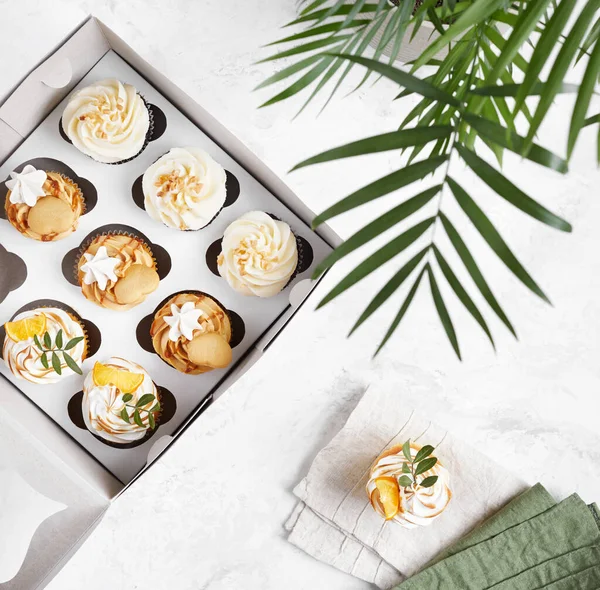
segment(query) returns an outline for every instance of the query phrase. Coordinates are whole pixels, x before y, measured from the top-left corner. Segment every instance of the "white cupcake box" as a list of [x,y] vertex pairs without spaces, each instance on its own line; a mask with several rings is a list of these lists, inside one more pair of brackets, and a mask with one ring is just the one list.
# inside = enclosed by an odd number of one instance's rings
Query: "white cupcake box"
[[[0,326],[12,318],[16,311],[35,300],[56,300],[74,309],[81,317],[93,323],[101,334],[96,353],[83,364],[84,376],[96,361],[119,355],[143,365],[157,384],[170,390],[178,404],[173,416],[144,445],[119,450],[104,444],[74,423],[68,412],[68,403],[80,390],[84,378],[74,375],[53,386],[35,386],[15,379],[0,360],[0,468],[14,470],[37,491],[68,507],[47,518],[38,530],[22,567],[11,580],[0,584],[3,589],[43,588],[99,521],[111,502],[133,484],[188,426],[255,362],[280,333],[316,285],[309,279],[315,267],[341,240],[326,224],[315,232],[309,228],[313,213],[260,160],[214,118],[144,60],[98,19],[90,17],[59,47],[31,72],[0,106],[0,184],[12,170],[35,158],[54,158],[91,183],[98,194],[94,209],[82,217],[78,231],[62,241],[44,244],[22,237],[5,219],[0,221]],[[117,167],[96,163],[67,143],[59,134],[59,122],[65,100],[74,88],[110,76],[132,84],[166,119],[166,130],[135,159]],[[197,232],[179,232],[155,222],[137,205],[135,182],[152,162],[173,147],[190,145],[204,147],[240,184],[240,195],[206,228]],[[125,225],[142,234],[167,253],[171,266],[158,288],[142,305],[123,313],[103,309],[86,300],[78,287],[68,282],[72,255],[89,233],[111,224]],[[168,295],[187,289],[208,292],[243,321],[231,368],[197,376],[181,375],[144,347],[144,321]],[[264,210],[287,222],[305,245],[306,265],[282,293],[270,299],[248,298],[236,293],[206,264],[206,255],[231,221],[252,209]],[[0,479],[0,491],[11,483],[18,478]],[[0,529],[0,548],[11,533]]]

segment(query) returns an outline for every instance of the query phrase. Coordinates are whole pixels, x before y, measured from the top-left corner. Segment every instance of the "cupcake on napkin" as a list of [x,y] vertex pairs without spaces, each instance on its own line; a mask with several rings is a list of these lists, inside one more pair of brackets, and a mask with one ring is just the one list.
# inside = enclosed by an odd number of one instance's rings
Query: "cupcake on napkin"
[[123,83],[115,79],[105,79],[77,91],[69,98],[62,117],[62,130],[75,147],[88,156],[100,163],[119,164],[130,160],[140,154],[145,148],[152,134],[153,124],[151,113],[146,103],[133,85]]
[[199,230],[210,224],[223,208],[227,196],[226,185],[226,171],[207,152],[194,146],[184,148],[173,148],[148,168],[144,174],[142,183],[144,198],[144,206],[150,217],[172,228],[184,231]]
[[26,165],[20,173],[13,171],[6,183],[8,190],[4,205],[8,221],[24,236],[44,242],[55,241],[65,238],[77,229],[80,217],[85,209],[83,194],[77,184],[69,178],[57,172],[40,170],[31,165]]
[[78,262],[76,272],[84,297],[100,306],[118,311],[126,311],[143,302],[147,296],[158,288],[160,280],[155,259],[149,246],[138,237],[124,233],[98,235],[84,247]]

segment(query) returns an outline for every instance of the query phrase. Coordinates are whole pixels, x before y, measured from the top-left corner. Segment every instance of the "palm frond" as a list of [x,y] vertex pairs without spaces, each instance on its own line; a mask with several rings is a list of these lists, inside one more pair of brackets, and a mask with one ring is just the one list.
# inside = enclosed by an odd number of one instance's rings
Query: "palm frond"
[[[512,207],[547,226],[569,233],[572,225],[527,194],[505,175],[501,166],[507,150],[541,166],[549,174],[567,174],[569,159],[583,128],[598,124],[598,158],[600,164],[600,113],[589,113],[600,75],[600,0],[588,0],[575,17],[576,0],[442,0],[425,0],[418,5],[406,0],[396,9],[385,0],[302,0],[300,15],[290,25],[307,27],[270,44],[279,51],[265,60],[293,60],[258,86],[262,88],[281,83],[287,85],[264,104],[273,104],[312,87],[303,108],[331,82],[335,82],[324,105],[328,104],[353,68],[362,66],[364,73],[355,89],[362,87],[371,76],[388,79],[398,86],[395,100],[420,97],[392,131],[328,149],[296,165],[293,170],[334,161],[397,150],[403,154],[403,164],[327,208],[314,219],[313,227],[434,175],[434,186],[422,187],[361,228],[316,267],[315,279],[347,255],[361,250],[401,223],[407,228],[366,257],[328,292],[319,304],[320,308],[397,258],[399,265],[353,324],[351,335],[402,288],[409,289],[375,353],[381,350],[397,330],[423,283],[428,285],[439,320],[457,356],[461,357],[458,333],[440,285],[467,310],[495,349],[495,339],[485,314],[491,312],[516,338],[516,330],[494,294],[466,239],[450,218],[442,196],[449,192],[465,221],[472,226],[514,277],[548,304],[549,298],[520,261],[480,203],[458,183],[452,168],[458,156],[481,182]],[[534,138],[547,117],[557,94],[576,94],[565,157],[542,145]],[[435,33],[428,45],[407,69],[394,66],[394,61],[412,28],[411,40],[426,23]],[[581,85],[564,81],[574,61],[587,60]],[[494,154],[499,165],[492,165],[477,148],[484,143]],[[442,228],[447,240],[443,249],[436,227]],[[448,239],[456,260],[447,257]]]

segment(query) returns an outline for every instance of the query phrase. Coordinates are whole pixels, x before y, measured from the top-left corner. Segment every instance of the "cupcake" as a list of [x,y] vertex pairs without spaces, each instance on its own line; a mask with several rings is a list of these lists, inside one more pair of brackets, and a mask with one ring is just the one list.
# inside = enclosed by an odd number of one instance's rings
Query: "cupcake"
[[112,357],[104,363],[97,362],[84,380],[82,403],[82,413],[85,424],[91,433],[104,440],[117,445],[124,445],[139,441],[152,434],[159,424],[161,409],[159,391],[149,375],[140,365],[118,357]]
[[218,214],[224,206],[226,198],[226,171],[201,148],[188,147],[186,148],[174,148],[160,158],[145,171],[142,183],[145,209],[152,218],[172,228],[183,230],[198,230],[207,226]]
[[6,218],[19,232],[27,237],[41,241],[55,241],[65,238],[76,230],[81,216],[84,211],[84,201],[82,193],[77,184],[69,178],[56,172],[40,170],[31,165],[26,165],[20,173],[10,172],[11,179],[5,182],[8,189],[5,201]]
[[288,224],[260,211],[253,211],[245,214],[229,225],[225,231],[222,243],[222,251],[218,258],[218,269],[220,274],[235,291],[247,296],[270,297],[276,295],[288,284],[293,277],[298,264],[298,251],[296,239]]
[[217,368],[225,368],[231,363],[232,355],[230,344],[232,332],[230,319],[227,312],[210,296],[199,293],[180,293],[168,300],[155,314],[150,333],[154,349],[163,360],[182,373],[193,374],[201,374]]
[[430,525],[447,508],[452,496],[449,486],[449,473],[439,460],[431,456],[434,449],[430,446],[421,447],[409,441],[403,445],[394,446],[379,456],[371,469],[366,488],[370,501],[375,511],[387,520],[392,520],[406,528]]
[[61,309],[48,307],[22,312],[4,326],[6,334],[3,346],[3,358],[12,373],[18,378],[42,385],[55,383],[75,373],[82,374],[81,365],[87,354],[87,338],[83,327],[74,316]]
[[119,311],[128,310],[143,302],[149,294],[156,290],[160,280],[153,255],[148,245],[137,237],[126,234],[110,234],[98,236],[88,243],[80,257],[77,267],[77,278],[84,296],[89,300],[103,307]]
[[152,131],[152,120],[150,112],[144,100],[132,85],[122,83],[115,79],[106,79],[77,91],[70,97],[62,117],[62,130],[75,147],[88,156],[101,163],[118,164],[130,160],[142,152],[150,138]]

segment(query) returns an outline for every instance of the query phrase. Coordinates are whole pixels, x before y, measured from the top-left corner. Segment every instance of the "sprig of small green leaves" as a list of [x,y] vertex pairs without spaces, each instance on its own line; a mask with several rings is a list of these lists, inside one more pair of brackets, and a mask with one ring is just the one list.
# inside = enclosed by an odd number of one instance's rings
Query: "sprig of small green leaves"
[[403,475],[398,480],[400,487],[409,487],[415,484],[418,486],[427,488],[432,486],[438,481],[437,475],[425,477],[418,481],[417,477],[433,468],[437,463],[437,458],[430,455],[434,452],[434,447],[430,445],[423,446],[418,452],[414,458],[412,456],[410,443],[410,439],[403,444],[402,452],[408,463],[403,463],[402,471]]
[[[70,339],[63,347],[63,332],[61,328],[56,335],[54,342],[47,330],[44,334],[41,342],[37,335],[33,335],[35,344],[42,353],[40,360],[44,368],[49,369],[51,364],[52,368],[58,375],[62,375],[62,364],[57,353],[62,352],[64,360],[68,367],[77,374],[82,375],[82,371],[76,362],[66,351],[73,349],[79,343],[84,340],[84,337],[77,337]],[[50,361],[47,359],[50,354]]]
[[156,426],[154,415],[154,413],[159,411],[161,407],[158,399],[149,411],[143,408],[155,399],[155,396],[151,394],[144,394],[134,406],[127,403],[133,399],[133,395],[129,393],[123,395],[122,399],[125,405],[122,410],[120,415],[123,420],[129,424],[131,424],[131,418],[127,410],[128,407],[134,409],[133,420],[136,424],[142,428],[145,428],[141,415],[141,412],[146,412],[148,416],[148,421],[150,429],[154,429]]

